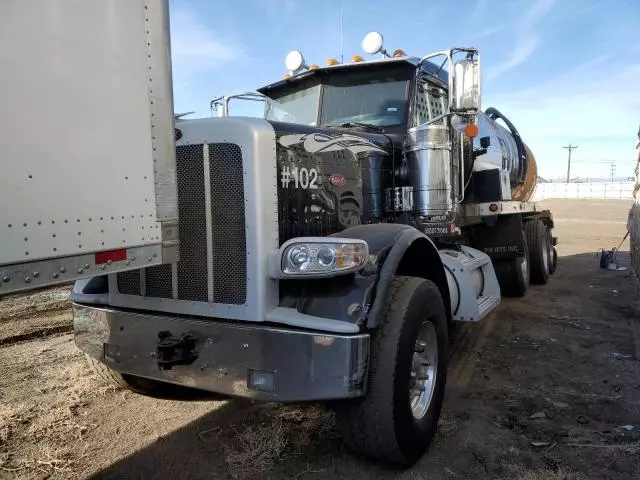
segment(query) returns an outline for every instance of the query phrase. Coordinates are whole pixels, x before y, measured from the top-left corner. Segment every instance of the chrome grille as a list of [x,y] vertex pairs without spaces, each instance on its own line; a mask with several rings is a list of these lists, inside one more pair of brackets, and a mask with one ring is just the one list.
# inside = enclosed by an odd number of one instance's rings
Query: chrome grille
[[[228,304],[243,304],[246,300],[246,230],[244,222],[245,214],[244,187],[243,183],[242,154],[238,145],[221,143],[209,145],[212,224],[212,247],[213,271],[225,274],[214,276],[214,302]],[[238,218],[243,219],[242,223],[238,222]]]
[[[177,300],[208,302],[211,296],[213,303],[240,305],[246,303],[247,281],[246,236],[244,180],[242,152],[239,146],[231,143],[213,143],[208,145],[209,175],[206,179],[202,144],[176,147],[176,166],[178,185],[179,232],[180,242],[180,260],[177,265],[177,275],[173,278],[171,265],[152,266],[145,270],[145,293],[148,297],[173,298],[173,281],[177,281]],[[129,295],[140,295],[140,271],[117,273],[118,293]],[[212,265],[212,285],[209,285],[208,260]],[[211,213],[211,224],[208,232],[207,207]],[[205,180],[210,188],[210,200],[207,205],[207,190]]]
[[176,148],[176,161],[178,184],[179,227],[180,247],[180,261],[178,265],[178,299],[185,300],[208,302],[207,259],[207,242],[205,206],[205,195],[203,157],[203,145],[189,145]]
[[146,296],[162,298],[172,298],[172,267],[168,264],[150,267],[145,269]]
[[140,285],[141,278],[139,269],[130,271],[122,272],[117,275],[117,279],[118,291],[123,294],[132,295],[140,295],[141,290]]

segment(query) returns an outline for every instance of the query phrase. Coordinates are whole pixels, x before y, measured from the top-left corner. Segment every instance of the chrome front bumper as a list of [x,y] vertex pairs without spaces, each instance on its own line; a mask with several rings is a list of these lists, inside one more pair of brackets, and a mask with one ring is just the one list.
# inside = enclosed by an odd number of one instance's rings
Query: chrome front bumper
[[[345,335],[325,332],[288,329],[218,320],[206,320],[184,317],[137,313],[74,304],[74,333],[77,346],[92,357],[119,372],[219,393],[265,401],[303,401],[359,397],[365,393],[370,338],[368,334]],[[196,338],[195,349],[197,357],[191,364],[174,366],[169,370],[161,370],[158,365],[156,350],[161,331],[170,332],[174,337],[189,333]],[[272,385],[257,388],[249,384],[257,372],[272,377]]]

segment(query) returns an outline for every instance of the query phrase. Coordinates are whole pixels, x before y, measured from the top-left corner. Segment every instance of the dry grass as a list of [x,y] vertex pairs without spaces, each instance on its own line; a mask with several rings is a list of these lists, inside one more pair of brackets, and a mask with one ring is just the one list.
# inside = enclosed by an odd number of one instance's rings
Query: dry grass
[[439,419],[438,424],[437,431],[440,436],[445,437],[449,437],[455,434],[460,428],[462,423],[459,419],[445,411],[443,411]]
[[[21,387],[19,392],[14,392],[13,397],[0,405],[0,474],[10,472],[20,476],[27,475],[39,477],[55,476],[68,478],[80,464],[85,434],[98,425],[87,421],[82,411],[94,396],[108,389],[100,387],[87,365],[82,354],[70,344],[59,350],[41,346],[28,351],[22,356],[11,360],[21,367],[13,370],[14,382]],[[16,446],[29,444],[34,447],[26,451]],[[70,442],[76,444],[75,448],[68,448]],[[23,383],[23,379],[29,379],[28,384]]]
[[53,312],[70,308],[68,297],[70,291],[70,287],[60,287],[52,289],[44,290],[33,293],[11,295],[0,299],[0,320],[4,321],[18,317],[25,318],[43,314],[51,315]]
[[235,440],[233,445],[225,445],[226,459],[230,472],[236,477],[241,477],[258,474],[272,468],[275,462],[282,454],[287,444],[288,426],[281,420],[275,420],[271,423],[259,425],[246,425],[236,432]]
[[13,452],[6,452],[0,455],[0,471],[5,472],[12,472],[17,475],[29,472],[36,473],[41,478],[48,478],[52,477],[65,478],[70,478],[74,469],[88,454],[84,451],[80,452],[74,449],[68,448],[55,449],[45,446],[36,455],[32,455],[25,457],[18,456]]
[[304,406],[266,406],[254,417],[246,419],[242,424],[232,425],[233,435],[226,441],[222,441],[225,452],[225,459],[231,475],[237,478],[244,478],[262,473],[271,469],[282,456],[288,451],[298,452],[319,438],[330,438],[335,436],[335,419],[333,413],[318,405],[306,405]]
[[576,480],[579,478],[574,473],[561,468],[554,470],[549,469],[531,470],[520,468],[516,473],[517,480]]
[[0,446],[1,446],[7,443],[18,426],[22,424],[28,424],[36,414],[35,412],[36,404],[24,404],[12,405],[0,404]]
[[319,405],[307,405],[303,406],[279,406],[274,413],[275,417],[280,419],[289,426],[289,442],[293,447],[298,449],[310,445],[312,441],[318,438],[331,438],[337,436],[336,429],[336,421],[334,413]]

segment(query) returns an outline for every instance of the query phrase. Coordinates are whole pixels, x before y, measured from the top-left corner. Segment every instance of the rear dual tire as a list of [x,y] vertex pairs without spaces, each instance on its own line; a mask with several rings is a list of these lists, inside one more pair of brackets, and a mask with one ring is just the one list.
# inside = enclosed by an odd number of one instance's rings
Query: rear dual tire
[[557,251],[555,247],[552,247],[552,259],[550,271],[550,274],[554,274],[557,268],[557,264],[558,258]]
[[530,277],[531,283],[538,284],[546,284],[552,271],[553,265],[553,248],[551,244],[551,239],[545,225],[542,220],[532,220],[524,223],[524,230],[529,253]]
[[523,232],[523,237],[525,248],[525,255],[507,259],[494,261],[494,268],[498,282],[500,286],[502,296],[509,297],[523,297],[528,289],[530,284],[529,249]]

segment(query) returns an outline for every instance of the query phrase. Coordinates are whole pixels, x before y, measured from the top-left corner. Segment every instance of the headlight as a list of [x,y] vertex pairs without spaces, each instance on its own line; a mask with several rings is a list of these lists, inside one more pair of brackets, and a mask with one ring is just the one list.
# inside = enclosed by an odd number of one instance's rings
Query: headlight
[[272,278],[285,278],[293,276],[304,276],[308,278],[335,276],[355,271],[363,267],[368,258],[368,246],[366,242],[361,240],[329,237],[302,237],[290,240],[281,246],[278,252],[272,254],[270,262],[270,272]]
[[292,270],[299,271],[304,271],[308,269],[311,264],[311,259],[309,249],[305,246],[299,246],[297,245],[289,249],[287,256],[287,262]]

